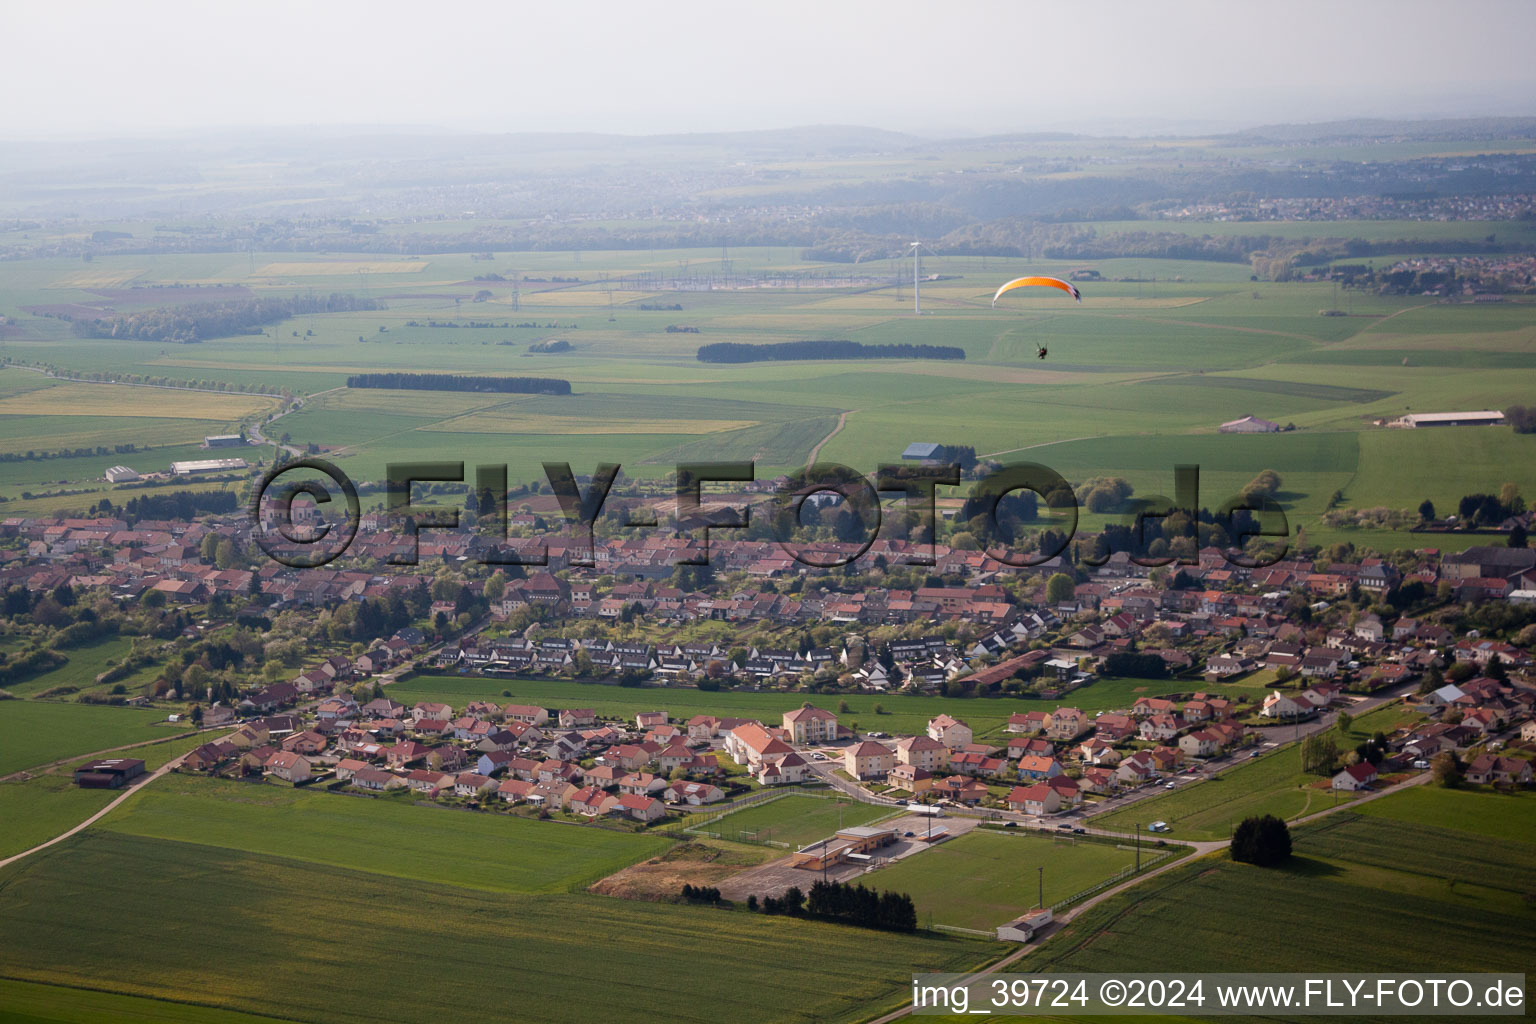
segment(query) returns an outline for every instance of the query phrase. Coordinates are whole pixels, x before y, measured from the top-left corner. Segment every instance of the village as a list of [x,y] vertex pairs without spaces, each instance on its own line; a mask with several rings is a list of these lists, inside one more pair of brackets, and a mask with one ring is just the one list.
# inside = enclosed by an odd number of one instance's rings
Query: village
[[[177,771],[623,828],[675,827],[712,808],[725,813],[776,792],[821,791],[884,808],[899,825],[931,813],[1088,834],[1095,818],[1203,782],[1379,707],[1400,708],[1403,725],[1353,751],[1332,751],[1317,782],[1343,799],[1425,774],[1449,755],[1468,784],[1530,785],[1536,688],[1529,647],[1446,627],[1434,608],[1522,610],[1536,595],[1536,552],[1502,546],[1352,562],[1291,558],[1250,570],[1210,547],[1184,565],[1151,569],[1120,553],[1082,571],[1061,558],[1020,570],[975,551],[935,546],[933,567],[902,570],[912,545],[879,540],[867,555],[884,565],[848,582],[809,569],[769,543],[714,541],[710,575],[693,577],[675,567],[692,553],[692,541],[600,541],[592,566],[573,565],[579,546],[548,543],[549,565],[522,576],[460,570],[474,540],[458,532],[419,541],[426,566],[385,572],[234,568],[228,550],[245,542],[239,523],[12,519],[0,525],[14,543],[0,573],[10,590],[46,602],[65,592],[139,603],[179,626],[164,649],[186,651],[189,667],[105,702],[174,707],[217,735],[180,758]],[[281,674],[270,647],[260,677],[193,672],[214,639],[287,622],[325,623],[296,648],[333,651]],[[570,680],[572,701],[426,700],[396,701],[390,693],[416,679],[513,680]],[[668,693],[786,695],[794,705],[776,715],[667,714]],[[848,697],[944,698],[946,710],[903,732],[842,712]],[[143,766],[110,757],[79,768],[81,786],[132,785]],[[580,702],[595,679],[656,710],[602,714]],[[836,864],[861,856],[874,834],[838,833]],[[1177,829],[1148,813],[1143,829],[1177,838]],[[825,869],[830,855],[818,846],[801,861]],[[925,585],[867,586],[869,574]],[[987,722],[973,731],[965,707]],[[346,634],[333,629],[348,608]]]

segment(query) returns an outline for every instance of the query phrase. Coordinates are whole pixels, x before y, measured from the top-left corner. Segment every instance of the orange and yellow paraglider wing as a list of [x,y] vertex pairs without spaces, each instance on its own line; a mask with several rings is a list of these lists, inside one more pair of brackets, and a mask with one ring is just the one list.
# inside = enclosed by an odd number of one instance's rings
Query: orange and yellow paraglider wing
[[1006,293],[1015,289],[1026,287],[1051,287],[1064,291],[1073,297],[1076,301],[1081,302],[1081,295],[1078,289],[1069,282],[1055,278],[1042,276],[1027,276],[1014,279],[1001,286],[996,293],[992,301],[994,305],[999,298]]

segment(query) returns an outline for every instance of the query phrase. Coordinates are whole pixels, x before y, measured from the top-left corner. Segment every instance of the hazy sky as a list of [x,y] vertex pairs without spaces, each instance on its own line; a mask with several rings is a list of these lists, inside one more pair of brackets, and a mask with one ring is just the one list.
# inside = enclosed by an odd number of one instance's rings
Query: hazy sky
[[1126,3],[786,0],[756,5],[670,0],[659,3],[464,3],[394,0],[58,2],[3,0],[0,136],[134,134],[209,126],[324,124],[429,125],[490,131],[569,130],[654,133],[853,123],[939,135],[1081,125],[1090,130],[1203,122],[1245,124],[1368,116],[1441,116],[1536,113],[1536,4],[1518,0],[1434,0]]

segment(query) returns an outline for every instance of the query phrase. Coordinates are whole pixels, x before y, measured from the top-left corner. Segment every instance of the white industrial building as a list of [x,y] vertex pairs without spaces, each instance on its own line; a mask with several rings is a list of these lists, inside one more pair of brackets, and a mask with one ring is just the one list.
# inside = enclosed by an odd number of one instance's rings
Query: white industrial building
[[139,480],[140,476],[136,471],[126,466],[119,465],[111,467],[105,471],[104,476],[107,482],[114,484]]
[[1411,428],[1445,426],[1494,425],[1504,423],[1504,413],[1496,410],[1409,414],[1389,423],[1390,427]]
[[246,460],[238,458],[203,460],[179,462],[172,462],[171,467],[172,473],[179,476],[239,470],[249,468]]

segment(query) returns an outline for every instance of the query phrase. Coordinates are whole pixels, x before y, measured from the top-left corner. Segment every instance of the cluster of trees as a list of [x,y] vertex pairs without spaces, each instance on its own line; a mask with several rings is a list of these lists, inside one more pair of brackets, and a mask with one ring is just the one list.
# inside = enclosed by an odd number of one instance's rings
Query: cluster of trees
[[648,304],[644,303],[639,305],[639,310],[644,311],[682,311],[683,307],[680,303],[663,304],[655,303]]
[[1505,419],[1509,422],[1516,433],[1536,433],[1536,408],[1515,405],[1506,407],[1504,411]]
[[917,915],[914,903],[908,894],[891,891],[877,891],[858,884],[818,881],[812,885],[805,910],[808,916],[854,924],[862,927],[911,933],[917,929]]
[[[46,647],[32,647],[12,654],[0,650],[0,684],[7,684],[55,669],[65,664],[68,660],[66,656]],[[5,605],[7,617],[13,617],[12,607],[27,606],[23,614],[29,611],[31,602],[26,598],[28,593],[23,587],[11,587],[6,594]],[[12,594],[20,594],[20,600],[13,598]]]
[[570,350],[571,346],[569,342],[562,339],[550,339],[530,345],[528,351],[535,354],[543,354],[563,352]]
[[1120,550],[1139,558],[1164,559],[1175,557],[1195,557],[1199,549],[1207,546],[1230,547],[1232,538],[1240,535],[1255,536],[1261,524],[1253,514],[1245,509],[1236,509],[1229,518],[1202,507],[1192,517],[1188,510],[1178,510],[1167,516],[1145,516],[1140,521],[1140,529],[1124,523],[1108,523],[1080,554],[1098,560]]
[[[848,883],[818,881],[812,885],[809,900],[797,886],[792,886],[780,897],[765,897],[760,904],[764,913],[804,916],[846,923],[874,929],[905,932],[915,931],[918,923],[915,905],[908,894],[889,891],[878,892],[861,884],[855,886]],[[747,902],[748,909],[759,910],[757,896],[750,896]]]
[[1320,775],[1332,775],[1336,770],[1340,755],[1338,745],[1331,732],[1317,732],[1309,735],[1302,741],[1301,750],[1302,768],[1304,772]]
[[665,333],[673,334],[678,333],[696,334],[700,333],[700,329],[696,326],[689,326],[670,324],[665,329]]
[[73,330],[76,336],[94,338],[118,338],[175,343],[195,343],[210,338],[260,333],[262,327],[297,316],[320,313],[374,310],[383,308],[377,300],[333,292],[328,296],[295,296],[283,298],[265,298],[160,308],[108,318],[74,321]]
[[698,348],[697,359],[702,362],[731,363],[791,360],[911,359],[960,360],[965,358],[965,350],[952,346],[897,344],[865,344],[843,339],[763,344],[735,343],[714,343]]
[[1095,477],[1085,481],[1076,488],[1074,493],[1079,506],[1092,513],[1109,513],[1120,511],[1133,492],[1133,488],[1128,481],[1118,477]]
[[1525,510],[1525,505],[1515,484],[1507,483],[1502,486],[1498,495],[1486,494],[1471,494],[1463,496],[1458,503],[1458,515],[1463,523],[1486,527],[1496,526],[1510,517],[1522,514]]
[[1288,827],[1283,820],[1273,815],[1245,818],[1236,828],[1230,849],[1233,860],[1263,866],[1271,866],[1282,863],[1290,858],[1292,853],[1292,842]]
[[719,889],[715,887],[698,887],[685,883],[681,891],[682,898],[686,901],[710,904],[718,904],[723,901]]
[[238,505],[237,495],[231,490],[213,490],[209,491],[177,491],[166,494],[147,494],[131,498],[123,507],[124,516],[130,523],[145,519],[191,520],[200,515],[219,515],[234,512]]
[[516,377],[498,377],[390,372],[378,372],[352,375],[347,378],[347,386],[353,388],[398,389],[510,393],[553,394],[567,395],[573,393],[569,381],[550,378]]
[[1118,651],[1106,656],[1104,663],[1104,675],[1156,679],[1168,676],[1168,665],[1159,655],[1124,651]]
[[356,603],[354,615],[347,631],[353,641],[366,643],[378,638],[391,636],[398,630],[408,625],[428,607],[426,596],[421,588],[415,588],[407,598],[393,592],[385,598],[365,599]]

